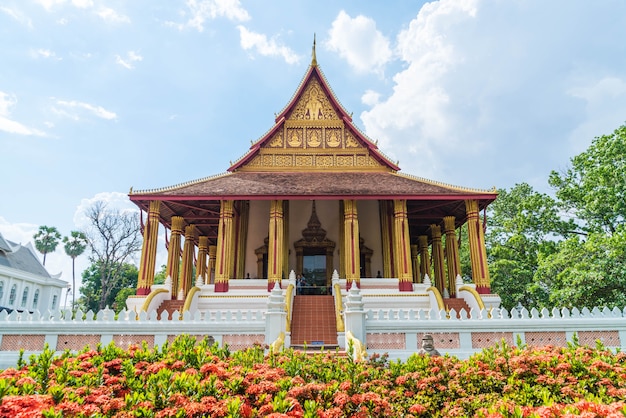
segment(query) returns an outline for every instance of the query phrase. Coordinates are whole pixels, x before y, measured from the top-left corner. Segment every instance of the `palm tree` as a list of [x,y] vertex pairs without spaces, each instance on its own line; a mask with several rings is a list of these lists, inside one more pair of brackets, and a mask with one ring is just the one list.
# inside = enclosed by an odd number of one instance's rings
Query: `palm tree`
[[74,310],[75,304],[75,292],[76,288],[75,279],[75,261],[76,257],[80,256],[85,250],[87,246],[88,242],[86,235],[84,233],[77,231],[71,231],[71,238],[67,236],[63,238],[65,253],[72,258],[72,310]]
[[56,227],[40,226],[38,232],[33,236],[36,248],[39,252],[43,254],[43,264],[45,267],[46,258],[46,254],[49,253],[54,252],[58,244],[61,239],[61,235]]

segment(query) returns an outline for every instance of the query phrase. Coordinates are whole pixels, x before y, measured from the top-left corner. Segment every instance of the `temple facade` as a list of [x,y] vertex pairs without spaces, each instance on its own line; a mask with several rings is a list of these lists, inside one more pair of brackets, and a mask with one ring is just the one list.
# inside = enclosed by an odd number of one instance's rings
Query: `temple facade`
[[[129,301],[129,308],[156,307],[154,279],[159,228],[165,230],[168,253],[167,269],[168,291],[156,299],[185,301],[180,309],[200,309],[219,305],[218,300],[225,301],[224,297],[271,291],[275,286],[286,290],[295,275],[298,295],[330,295],[338,279],[344,294],[353,287],[391,296],[425,296],[427,288],[438,296],[422,298],[425,306],[443,298],[457,299],[459,286],[470,286],[473,299],[492,299],[486,255],[483,226],[480,214],[497,196],[495,190],[479,190],[449,185],[402,173],[398,165],[383,154],[376,144],[354,125],[351,115],[343,108],[317,63],[314,46],[311,64],[292,98],[275,117],[273,126],[222,174],[154,190],[131,191],[129,197],[142,211],[143,245],[136,296]],[[458,232],[465,223],[467,227],[471,261],[471,284],[460,282]]]

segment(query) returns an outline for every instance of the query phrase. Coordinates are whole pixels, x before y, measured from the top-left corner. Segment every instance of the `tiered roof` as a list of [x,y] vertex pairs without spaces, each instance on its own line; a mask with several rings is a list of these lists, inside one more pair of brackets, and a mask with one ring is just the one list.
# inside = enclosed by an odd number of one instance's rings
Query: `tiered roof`
[[312,62],[291,100],[275,118],[275,124],[239,159],[225,173],[172,186],[152,190],[130,191],[130,199],[146,212],[151,200],[162,200],[161,221],[169,227],[172,216],[182,216],[197,226],[201,233],[213,239],[217,237],[217,221],[219,217],[220,200],[322,200],[355,199],[359,200],[404,199],[408,201],[409,219],[413,228],[426,228],[432,223],[438,223],[443,215],[456,215],[459,223],[464,222],[465,214],[464,199],[477,199],[481,209],[496,198],[495,190],[478,190],[459,187],[399,173],[400,168],[380,151],[375,143],[354,125],[351,117],[336,97],[317,63],[314,46]]

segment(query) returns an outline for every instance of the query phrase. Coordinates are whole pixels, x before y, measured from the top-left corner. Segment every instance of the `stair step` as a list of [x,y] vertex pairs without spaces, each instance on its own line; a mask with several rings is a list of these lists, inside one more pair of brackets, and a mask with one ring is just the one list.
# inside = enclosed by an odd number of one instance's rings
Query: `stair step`
[[164,300],[158,308],[157,311],[157,317],[160,318],[163,312],[167,311],[169,319],[172,319],[172,315],[176,310],[180,313],[184,305],[184,300]]
[[311,349],[324,347],[324,349],[333,348],[337,347],[337,339],[336,322],[334,300],[333,296],[327,295],[296,295],[294,299],[291,326],[291,347],[297,346],[302,347],[306,346],[307,350]]
[[457,316],[459,319],[461,310],[465,310],[468,316],[470,315],[470,308],[464,300],[459,298],[444,298],[443,300],[446,310],[454,309],[457,313]]

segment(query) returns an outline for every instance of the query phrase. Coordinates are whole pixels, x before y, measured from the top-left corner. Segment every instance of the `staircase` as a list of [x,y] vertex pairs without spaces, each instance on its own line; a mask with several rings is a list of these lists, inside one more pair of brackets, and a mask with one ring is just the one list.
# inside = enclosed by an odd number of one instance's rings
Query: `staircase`
[[463,309],[467,312],[467,316],[470,317],[470,309],[464,299],[458,298],[444,298],[443,300],[445,308],[448,311],[454,309],[457,313],[457,318],[460,318],[459,312]]
[[161,319],[161,314],[165,311],[167,311],[169,315],[168,319],[172,319],[172,313],[177,311],[182,314],[182,309],[184,304],[184,300],[164,300],[158,308],[157,311],[157,318]]
[[338,346],[334,299],[332,295],[296,295],[294,299],[291,326],[291,346],[295,348],[307,347],[307,349],[313,349],[318,348],[331,349]]

